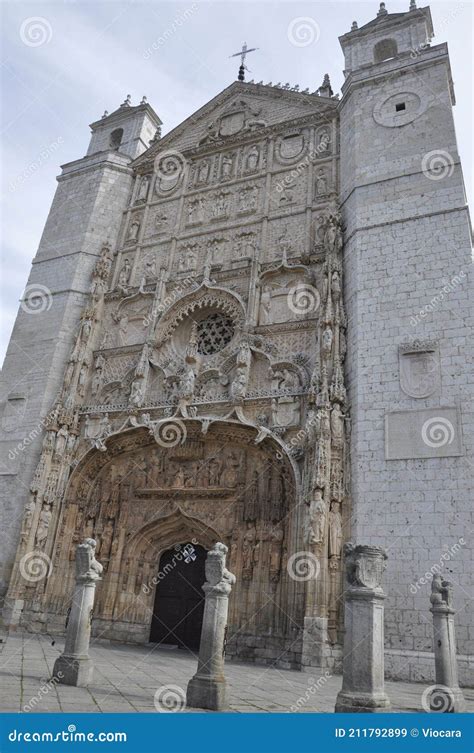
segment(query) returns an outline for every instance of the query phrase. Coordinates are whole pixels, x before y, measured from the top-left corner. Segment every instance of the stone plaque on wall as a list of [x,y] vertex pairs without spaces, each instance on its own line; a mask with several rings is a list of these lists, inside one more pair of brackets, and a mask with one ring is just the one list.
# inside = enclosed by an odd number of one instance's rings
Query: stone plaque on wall
[[416,341],[399,346],[400,385],[405,394],[415,398],[424,398],[432,394],[438,389],[440,380],[439,352],[438,343],[434,341]]
[[409,410],[389,412],[385,416],[385,456],[387,460],[458,456],[463,453],[460,417],[456,407],[440,407],[416,410]]

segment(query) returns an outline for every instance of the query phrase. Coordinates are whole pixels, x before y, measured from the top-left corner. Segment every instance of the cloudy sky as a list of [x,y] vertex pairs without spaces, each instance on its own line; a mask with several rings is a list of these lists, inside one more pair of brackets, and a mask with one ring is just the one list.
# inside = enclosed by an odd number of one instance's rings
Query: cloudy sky
[[[328,71],[335,91],[341,90],[343,59],[337,37],[349,30],[353,19],[361,26],[376,16],[378,2],[343,1],[339,2],[225,2],[158,2],[154,0],[133,0],[128,2],[68,0],[24,2],[3,0],[1,10],[4,32],[2,50],[2,125],[3,159],[2,186],[2,278],[0,363],[6,348],[18,306],[54,193],[60,165],[85,155],[89,139],[88,124],[101,116],[104,110],[113,111],[129,93],[136,105],[144,94],[163,120],[165,133],[235,80],[239,61],[228,59],[245,41],[260,49],[248,57],[249,79],[297,84],[315,91]],[[472,178],[472,114],[470,109],[472,57],[472,3],[455,1],[431,3],[435,32],[434,44],[448,41],[457,101],[454,113],[468,194]],[[409,0],[386,0],[388,12],[408,11]]]

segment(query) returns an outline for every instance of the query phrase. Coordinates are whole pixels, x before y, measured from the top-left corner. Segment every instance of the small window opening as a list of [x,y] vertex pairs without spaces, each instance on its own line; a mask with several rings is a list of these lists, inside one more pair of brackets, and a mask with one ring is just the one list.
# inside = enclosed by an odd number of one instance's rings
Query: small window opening
[[406,106],[405,102],[400,103],[396,104],[395,108],[396,112],[400,112],[406,110]]
[[114,130],[110,135],[110,149],[118,150],[122,141],[123,133],[123,129],[119,128]]

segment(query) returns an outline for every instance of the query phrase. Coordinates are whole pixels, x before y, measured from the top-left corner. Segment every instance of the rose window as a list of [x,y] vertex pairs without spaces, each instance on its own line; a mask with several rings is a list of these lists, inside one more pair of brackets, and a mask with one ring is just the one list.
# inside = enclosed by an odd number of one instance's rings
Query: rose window
[[213,313],[206,318],[198,322],[197,327],[198,344],[197,345],[198,352],[202,355],[210,355],[220,351],[230,342],[234,334],[234,327],[231,319],[220,313]]

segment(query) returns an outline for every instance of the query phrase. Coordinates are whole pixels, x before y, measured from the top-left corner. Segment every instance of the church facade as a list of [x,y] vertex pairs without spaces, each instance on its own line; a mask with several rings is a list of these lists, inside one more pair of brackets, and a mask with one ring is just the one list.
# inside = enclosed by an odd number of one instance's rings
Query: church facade
[[228,565],[237,578],[230,605],[227,655],[291,667],[339,667],[343,632],[343,543],[351,540],[387,548],[386,661],[388,675],[408,679],[432,678],[429,577],[439,570],[454,582],[461,677],[466,676],[473,645],[469,568],[472,558],[470,491],[472,444],[468,358],[470,236],[452,115],[454,99],[446,44],[433,45],[430,11],[412,6],[406,13],[388,15],[382,6],[375,20],[340,37],[346,76],[341,98],[334,96],[327,76],[316,92],[236,81],[163,138],[159,116],[145,100],[133,107],[128,98],[117,110],[93,123],[88,155],[64,166],[5,361],[2,414],[2,583],[5,625],[35,631],[62,632],[73,586],[75,546],[93,536],[104,571],[94,611],[93,633],[100,638],[141,643],[154,640],[195,646],[200,634],[202,557],[219,540],[229,546]]

